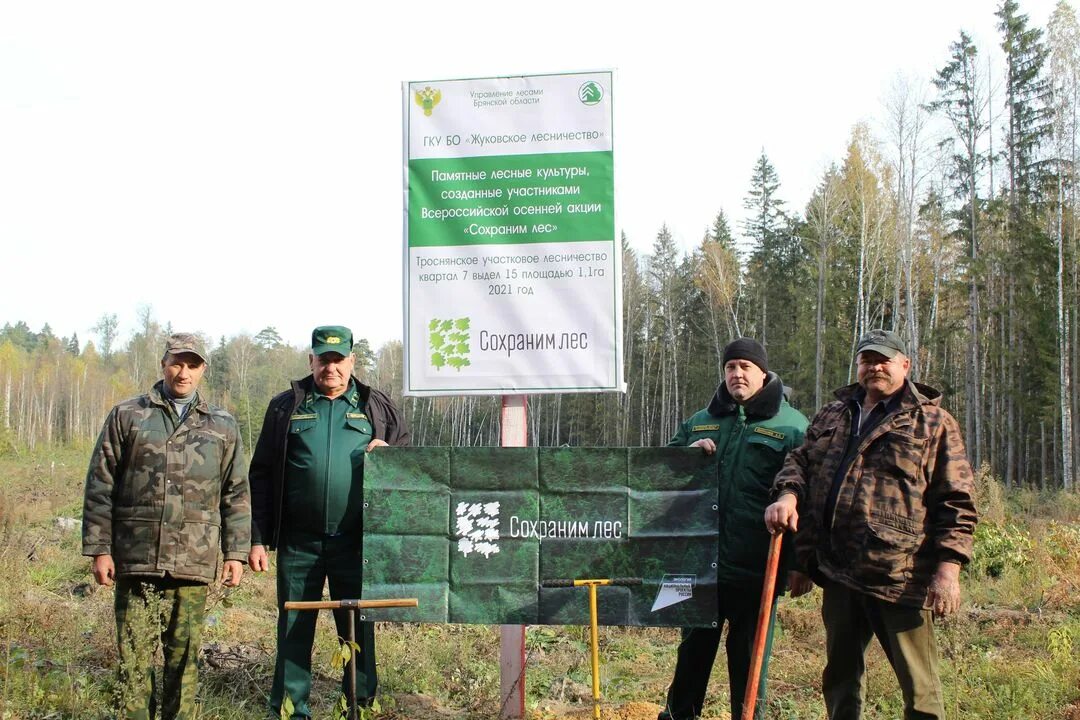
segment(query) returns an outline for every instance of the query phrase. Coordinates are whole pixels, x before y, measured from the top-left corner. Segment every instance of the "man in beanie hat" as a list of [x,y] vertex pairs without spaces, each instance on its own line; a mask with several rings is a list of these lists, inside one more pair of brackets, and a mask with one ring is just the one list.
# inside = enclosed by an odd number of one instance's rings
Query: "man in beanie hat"
[[[239,585],[249,548],[250,502],[246,464],[236,421],[225,411],[207,403],[197,392],[209,357],[199,336],[178,332],[167,338],[161,363],[163,377],[148,393],[116,405],[107,417],[91,459],[85,487],[83,519],[83,554],[93,557],[92,571],[98,585],[115,586],[115,609],[120,661],[120,718],[158,718],[153,654],[160,639],[164,656],[160,718],[183,720],[196,716],[197,664],[208,585],[219,578],[228,587]],[[140,635],[161,622],[160,638]],[[155,613],[147,626],[146,610]]]
[[[719,555],[717,565],[718,603],[721,621],[716,628],[683,628],[674,677],[668,691],[666,705],[658,720],[692,720],[700,715],[724,622],[728,624],[727,649],[731,718],[741,718],[770,536],[762,519],[772,482],[787,453],[801,444],[808,419],[788,404],[781,379],[769,369],[765,348],[752,338],[737,338],[723,350],[724,382],[718,387],[709,405],[684,422],[668,445],[697,447],[716,459],[719,484]],[[771,621],[754,718],[764,718],[765,679],[772,636]],[[810,587],[805,583],[792,591],[800,594]]]
[[798,564],[823,588],[822,615],[826,630],[827,664],[823,674],[822,687],[829,720],[857,720],[862,715],[864,655],[871,638],[876,636],[897,676],[904,697],[904,720],[944,718],[944,711],[932,617],[949,615],[960,607],[959,568],[970,560],[977,517],[973,500],[973,479],[958,424],[940,405],[941,392],[907,379],[910,367],[905,344],[894,331],[871,330],[857,344],[857,383],[835,391],[837,399],[820,410],[807,432],[805,445],[792,452],[774,483],[775,502],[766,511],[765,519],[771,531],[797,530],[796,551]]
[[[353,333],[344,326],[322,326],[313,330],[309,360],[312,373],[270,401],[251,463],[253,506],[252,546],[248,564],[258,573],[268,568],[268,549],[278,551],[277,586],[278,609],[277,652],[270,703],[273,716],[278,718],[286,695],[293,705],[292,718],[310,718],[308,703],[311,687],[311,659],[317,614],[284,610],[284,602],[320,600],[327,580],[331,599],[359,599],[362,590],[363,466],[364,454],[377,446],[410,444],[404,419],[387,395],[360,382],[354,375]],[[358,702],[370,706],[377,689],[373,622],[361,622],[357,639],[360,649],[356,671]],[[339,636],[347,635],[349,610],[334,611]],[[342,689],[348,688],[348,678],[343,673]]]

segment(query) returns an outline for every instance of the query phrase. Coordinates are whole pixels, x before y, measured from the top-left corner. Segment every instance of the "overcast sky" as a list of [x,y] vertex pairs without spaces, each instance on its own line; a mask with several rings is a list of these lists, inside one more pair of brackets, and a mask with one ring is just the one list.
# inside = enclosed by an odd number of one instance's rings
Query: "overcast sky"
[[[883,99],[898,73],[927,80],[946,62],[949,45],[964,28],[1001,73],[993,1],[660,3],[638,11],[623,2],[291,3],[276,2],[102,3],[14,2],[0,1],[0,324],[25,320],[36,332],[48,321],[56,334],[92,339],[91,328],[105,312],[118,315],[122,339],[134,329],[138,306],[149,306],[160,323],[221,337],[275,326],[289,344],[305,345],[315,324],[347,324],[374,346],[402,336],[402,216],[401,81],[615,68],[613,94],[617,225],[644,254],[665,221],[685,251],[696,245],[719,209],[738,225],[753,165],[763,148],[779,173],[782,198],[800,212],[826,165],[841,161],[854,123],[881,119]],[[1054,2],[1021,0],[1021,10],[1044,28]]]

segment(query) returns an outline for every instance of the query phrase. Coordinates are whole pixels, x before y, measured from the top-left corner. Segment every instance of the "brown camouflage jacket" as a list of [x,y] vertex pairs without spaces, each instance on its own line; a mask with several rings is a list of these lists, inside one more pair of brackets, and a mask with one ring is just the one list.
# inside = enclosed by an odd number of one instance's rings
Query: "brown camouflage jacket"
[[149,393],[120,403],[108,415],[91,459],[85,485],[83,519],[83,555],[112,554],[118,576],[165,576],[207,582],[215,581],[218,573],[219,549],[227,560],[245,561],[250,544],[250,498],[246,463],[236,422],[231,415],[198,397],[181,423],[163,396],[160,380]]
[[824,527],[825,506],[832,482],[844,457],[851,431],[851,399],[858,388],[855,384],[836,391],[837,399],[820,410],[808,428],[803,445],[790,453],[774,481],[773,495],[792,493],[798,498],[799,528],[796,543],[797,562],[815,578],[824,577],[885,601],[923,607],[930,580],[939,561],[965,563],[970,559],[977,517],[973,497],[973,477],[957,421],[939,405],[941,396],[938,390],[906,381],[898,407],[862,440],[839,486],[831,525]]

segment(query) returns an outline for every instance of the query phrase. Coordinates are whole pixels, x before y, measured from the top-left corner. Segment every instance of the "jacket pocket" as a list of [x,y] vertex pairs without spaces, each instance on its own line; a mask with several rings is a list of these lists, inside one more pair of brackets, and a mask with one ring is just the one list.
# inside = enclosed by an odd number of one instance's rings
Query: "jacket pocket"
[[928,439],[897,431],[888,431],[873,442],[874,448],[867,458],[865,468],[900,479],[907,485],[921,485],[922,471],[924,464],[923,459]]
[[756,433],[751,433],[746,440],[745,456],[741,466],[734,471],[747,477],[744,483],[745,489],[754,501],[751,505],[757,504],[762,506],[762,513],[770,498],[773,482],[783,464],[786,454],[783,441]]
[[154,568],[156,564],[160,527],[158,520],[144,520],[132,518],[114,519],[112,545],[112,555],[118,571],[122,573],[128,570]]
[[856,568],[856,573],[865,585],[878,587],[904,584],[908,579],[920,541],[920,535],[916,532],[914,524],[909,519],[890,513],[874,513],[867,524],[861,556],[861,568]]
[[352,451],[350,456],[351,466],[355,469],[363,466],[365,456],[365,452],[367,445],[373,437],[373,427],[370,421],[364,413],[348,413],[345,420],[346,428],[361,435],[362,442]]
[[185,464],[189,470],[185,476],[189,477],[216,479],[220,477],[224,454],[225,440],[220,434],[204,430],[194,430],[189,433],[185,443],[185,451],[188,455]]
[[181,528],[176,561],[176,572],[190,575],[214,578],[216,574],[220,547],[220,527],[214,523],[185,522]]

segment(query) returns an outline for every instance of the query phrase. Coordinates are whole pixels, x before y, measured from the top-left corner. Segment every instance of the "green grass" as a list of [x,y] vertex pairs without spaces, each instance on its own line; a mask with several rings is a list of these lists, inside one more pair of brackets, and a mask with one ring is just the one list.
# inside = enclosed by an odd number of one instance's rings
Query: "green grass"
[[[949,718],[1060,720],[1080,705],[1080,496],[1022,491],[1007,494],[983,480],[979,502],[985,521],[979,536],[979,560],[961,576],[965,599],[961,612],[941,625],[938,635]],[[111,717],[116,661],[111,590],[94,588],[87,559],[80,557],[79,530],[62,530],[55,518],[79,516],[88,448],[66,448],[45,452],[0,455],[0,565],[6,576],[0,584],[0,720],[67,718],[82,720]],[[495,718],[499,711],[498,628],[486,626],[387,624],[377,630],[384,719]],[[228,593],[216,588],[210,595],[201,674],[202,719],[238,720],[262,717],[273,669],[275,613],[273,575],[245,575],[242,587]],[[819,591],[801,599],[782,599],[769,679],[769,719],[819,718],[824,712],[818,688],[824,657]],[[601,628],[601,679],[605,704],[624,710],[623,718],[655,716],[656,707],[630,714],[631,703],[661,703],[674,666],[678,630],[649,628]],[[587,633],[583,628],[537,626],[527,631],[527,705],[533,718],[587,717],[591,677]],[[338,699],[338,672],[330,665],[337,643],[329,613],[320,617],[315,656],[313,707],[318,719],[329,718]],[[876,643],[868,656],[866,719],[883,720],[900,717],[900,700],[893,675]],[[727,718],[726,669],[721,651],[714,670],[705,716]]]

